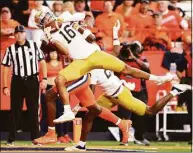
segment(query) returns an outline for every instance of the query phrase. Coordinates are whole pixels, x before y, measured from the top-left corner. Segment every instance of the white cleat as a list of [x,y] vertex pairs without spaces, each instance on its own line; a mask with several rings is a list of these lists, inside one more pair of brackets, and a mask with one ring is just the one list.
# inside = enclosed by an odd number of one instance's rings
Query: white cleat
[[58,118],[52,121],[55,123],[63,123],[69,121],[71,121],[75,119],[75,116],[73,112],[71,111],[65,113],[64,111],[63,115]]
[[14,142],[7,142],[6,145],[10,147],[14,147],[15,146]]
[[65,151],[68,151],[73,152],[71,151],[76,152],[81,152],[86,151],[86,147],[84,147],[86,146],[82,147],[78,145],[78,146],[67,147],[63,150]]
[[183,93],[188,90],[192,90],[192,89],[191,85],[183,84],[175,84],[172,89],[172,90],[176,90],[178,93],[178,95],[182,93]]

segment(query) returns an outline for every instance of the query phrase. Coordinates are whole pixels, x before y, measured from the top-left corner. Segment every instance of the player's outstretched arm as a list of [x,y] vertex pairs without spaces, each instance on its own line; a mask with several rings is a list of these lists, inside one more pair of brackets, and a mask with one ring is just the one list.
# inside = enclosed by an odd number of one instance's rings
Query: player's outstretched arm
[[66,11],[60,15],[57,19],[58,21],[65,22],[67,22],[80,21],[84,20],[85,16],[85,13],[75,12],[77,13],[72,14],[68,11]]
[[120,51],[121,48],[120,43],[118,36],[118,32],[120,28],[120,22],[118,19],[113,27],[113,47],[114,45],[112,55],[116,56],[117,57],[119,55]]
[[89,30],[84,28],[76,22],[74,22],[73,24],[72,22],[72,27],[80,33],[81,33],[87,42],[92,43],[96,41],[96,38],[94,34]]

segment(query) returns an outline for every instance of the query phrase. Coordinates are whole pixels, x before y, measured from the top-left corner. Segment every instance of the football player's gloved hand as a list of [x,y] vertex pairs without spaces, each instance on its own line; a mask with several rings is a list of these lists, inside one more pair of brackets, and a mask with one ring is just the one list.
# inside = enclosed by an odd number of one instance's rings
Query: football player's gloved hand
[[156,76],[151,74],[149,80],[155,81],[154,82],[158,85],[160,85],[164,83],[172,81],[175,77],[174,75],[168,74],[164,76]]
[[47,27],[45,28],[44,29],[44,33],[47,39],[50,41],[52,38],[50,31],[51,31],[51,27]]
[[73,22],[72,25],[73,28],[78,31],[78,30],[80,27],[80,26],[77,22]]

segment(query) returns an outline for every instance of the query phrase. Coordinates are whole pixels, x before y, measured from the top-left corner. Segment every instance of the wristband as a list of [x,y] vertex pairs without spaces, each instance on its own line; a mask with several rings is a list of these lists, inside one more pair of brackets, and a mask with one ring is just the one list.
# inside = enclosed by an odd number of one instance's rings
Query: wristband
[[83,36],[85,40],[90,34],[92,34],[90,30],[86,29],[87,30],[84,30]]
[[46,76],[45,78],[44,76],[43,80],[47,80]]
[[117,45],[120,46],[120,41],[117,39],[116,38],[113,42],[113,45]]

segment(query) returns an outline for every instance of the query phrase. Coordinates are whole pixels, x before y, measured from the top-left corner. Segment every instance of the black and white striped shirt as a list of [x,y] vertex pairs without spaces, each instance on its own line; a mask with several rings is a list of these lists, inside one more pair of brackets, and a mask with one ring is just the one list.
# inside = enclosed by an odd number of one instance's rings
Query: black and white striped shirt
[[13,68],[13,75],[22,76],[20,77],[26,76],[30,76],[38,73],[39,72],[38,61],[44,59],[44,55],[41,50],[37,47],[37,45],[34,41],[30,40],[26,40],[26,41],[24,45],[20,45],[16,43],[7,48],[4,57],[2,61],[2,65],[9,67],[12,66]]

